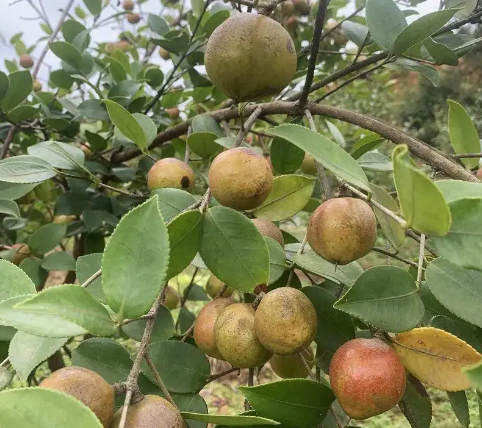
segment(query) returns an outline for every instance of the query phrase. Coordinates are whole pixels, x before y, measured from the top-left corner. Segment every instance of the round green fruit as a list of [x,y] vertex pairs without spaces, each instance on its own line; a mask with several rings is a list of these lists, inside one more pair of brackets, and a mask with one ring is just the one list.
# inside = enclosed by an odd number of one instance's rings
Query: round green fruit
[[[223,288],[225,284],[215,276],[211,275],[206,285],[206,291],[209,296],[214,299]],[[224,292],[222,297],[231,297],[233,293],[234,290],[232,288],[228,287]]]
[[303,362],[300,352],[302,353],[310,369],[314,366],[315,360],[312,348],[308,347],[306,348],[302,348],[299,353],[288,355],[273,355],[270,360],[270,364],[272,369],[276,375],[284,379],[291,378],[305,378],[309,375],[309,371]]
[[176,308],[179,306],[180,302],[180,296],[177,290],[176,290],[171,286],[167,285],[165,289],[165,295],[164,306],[171,310]]

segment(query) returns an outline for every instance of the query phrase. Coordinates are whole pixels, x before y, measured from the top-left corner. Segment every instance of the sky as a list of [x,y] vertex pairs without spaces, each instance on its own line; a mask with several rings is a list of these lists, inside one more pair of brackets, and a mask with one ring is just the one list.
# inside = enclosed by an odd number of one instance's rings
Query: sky
[[[8,9],[2,8],[0,15],[0,70],[5,71],[4,60],[8,59],[13,60],[16,56],[15,50],[9,44],[10,38],[19,32],[23,32],[23,41],[28,47],[46,35],[39,26],[40,21],[36,18],[36,14],[26,0],[0,0],[0,4]],[[69,0],[42,0],[51,25],[55,27],[61,14],[60,10],[67,4]],[[115,40],[121,29],[116,25],[108,25],[94,31],[91,36],[94,42],[106,42]],[[147,0],[142,6],[142,10],[145,16],[149,13],[158,14],[162,7],[160,0]],[[437,10],[439,1],[435,0],[427,0],[416,8],[421,15]],[[109,6],[102,11],[101,19],[121,10],[117,5],[117,0],[111,0]],[[59,61],[50,51],[44,62],[54,69],[59,68]],[[48,79],[49,69],[45,64],[41,69],[39,75],[39,80],[45,83]],[[32,55],[36,59],[46,42],[41,42]],[[75,6],[84,6],[82,0],[75,0],[74,7],[70,10],[74,12]],[[348,13],[355,9],[355,0],[346,8]],[[30,0],[38,6],[40,0]],[[133,26],[126,23],[126,29]],[[153,62],[160,61],[153,56]]]

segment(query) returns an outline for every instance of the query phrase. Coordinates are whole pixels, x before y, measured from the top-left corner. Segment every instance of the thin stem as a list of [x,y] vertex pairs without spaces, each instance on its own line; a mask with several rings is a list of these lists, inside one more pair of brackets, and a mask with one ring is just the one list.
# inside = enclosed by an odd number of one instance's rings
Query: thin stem
[[312,380],[316,380],[316,378],[313,374],[311,369],[306,360],[306,359],[303,354],[301,350],[298,355],[299,355],[301,359],[303,364],[307,370],[308,371],[308,375]]
[[194,285],[194,281],[199,269],[199,268],[196,267],[190,281],[189,285],[185,289],[183,298],[181,300],[181,307],[183,307],[188,299],[189,293],[192,288]]
[[119,189],[103,183],[100,183],[96,186],[110,190],[114,192],[128,196],[133,198],[144,199],[144,196],[139,195],[120,189]]
[[[293,277],[296,264],[294,261],[291,266],[287,282],[286,286],[289,287],[291,286],[291,282]],[[295,256],[301,255],[307,242],[307,235],[305,235],[299,249],[298,250]]]
[[320,0],[318,6],[317,14],[315,19],[312,43],[311,50],[308,67],[306,78],[303,90],[299,100],[299,105],[303,106],[306,104],[313,80],[314,76],[314,72],[316,64],[322,32],[323,27],[327,8],[329,4],[330,0]]
[[[254,386],[254,368],[249,368],[248,377],[248,386]],[[245,399],[245,410],[247,411],[251,410],[251,407],[247,399]]]
[[404,258],[395,253],[390,252],[378,247],[375,247],[371,250],[395,259],[410,265],[416,268],[418,267],[417,263],[414,262]]
[[454,158],[456,159],[465,158],[482,158],[482,153],[466,153],[464,154],[455,154],[450,156]]
[[13,140],[16,127],[15,125],[11,125],[9,129],[0,154],[0,159],[5,159],[8,153],[8,151]]
[[144,357],[149,367],[153,373],[157,383],[163,393],[165,397],[171,404],[177,408],[177,406],[168,390],[165,385],[161,377],[150,356],[147,350]]
[[194,329],[195,323],[193,323],[189,328],[183,335],[180,341],[181,342],[185,342],[190,335]]
[[368,41],[370,37],[370,32],[367,32],[367,34],[363,42],[360,46],[352,63],[353,66],[358,60],[362,52]]
[[419,249],[419,254],[417,272],[417,278],[416,283],[418,291],[419,290],[421,285],[423,273],[423,266],[425,251],[425,244],[426,238],[425,234],[421,234],[420,244]]
[[262,107],[258,106],[249,117],[244,124],[242,124],[241,128],[238,133],[234,143],[234,147],[239,147],[241,144],[246,134],[254,124],[259,117],[262,113]]
[[98,278],[101,276],[101,271],[100,269],[96,272],[84,282],[81,286],[82,288],[86,288],[87,287],[92,283]]
[[231,368],[226,370],[222,372],[215,374],[212,375],[207,379],[206,384],[210,383],[218,379],[236,371],[238,371],[241,369],[234,367]]

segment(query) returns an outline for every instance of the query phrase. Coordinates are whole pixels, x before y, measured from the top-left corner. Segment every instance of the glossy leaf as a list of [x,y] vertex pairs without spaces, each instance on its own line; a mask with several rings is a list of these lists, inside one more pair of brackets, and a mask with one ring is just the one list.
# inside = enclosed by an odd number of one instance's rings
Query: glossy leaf
[[384,67],[391,70],[400,71],[415,72],[421,75],[427,79],[431,82],[433,86],[438,87],[439,85],[439,75],[436,69],[430,66],[411,60],[404,58],[398,58],[395,62],[389,63],[384,65]]
[[464,428],[468,428],[470,424],[470,419],[468,403],[467,398],[465,391],[461,391],[457,392],[448,392],[448,397],[453,411],[459,421]]
[[0,161],[0,181],[4,182],[24,184],[31,183],[38,183],[51,178],[55,176],[56,174],[51,165],[44,160],[34,156],[24,155],[18,155],[18,156],[7,158]]
[[359,23],[350,21],[346,21],[342,23],[341,29],[348,39],[354,43],[358,46],[362,46],[366,39],[369,32],[368,27]]
[[290,174],[295,172],[301,165],[305,155],[302,149],[288,141],[278,137],[275,137],[271,143],[270,160],[275,171],[279,174]]
[[149,14],[147,19],[147,23],[149,27],[150,30],[157,34],[162,36],[164,34],[169,31],[169,27],[167,22],[166,21],[162,16],[158,16],[153,14]]
[[284,220],[292,217],[304,208],[310,199],[315,185],[316,180],[312,177],[297,175],[287,175],[274,178],[271,191],[267,198],[262,205],[253,210],[253,214],[257,217],[275,221]]
[[28,244],[31,252],[42,255],[52,250],[60,244],[64,238],[67,230],[67,224],[51,223],[43,226],[34,231],[34,232],[30,237]]
[[62,41],[54,42],[49,44],[50,50],[59,58],[69,65],[77,69],[81,68],[82,62],[82,55],[80,51],[72,44],[68,42]]
[[389,172],[393,170],[392,162],[386,156],[381,153],[375,152],[367,152],[358,158],[357,162],[364,170],[371,171],[376,171]]
[[2,301],[14,297],[29,294],[35,294],[36,290],[34,285],[30,279],[23,270],[8,261],[0,259],[0,301]]
[[229,208],[219,206],[210,209],[204,214],[203,227],[203,238],[200,250],[200,254],[207,267],[222,281],[231,287],[241,291],[252,292],[257,285],[267,283],[269,278],[269,255],[267,246],[262,236],[252,222],[242,214]]
[[181,189],[167,188],[154,190],[151,195],[157,195],[160,210],[165,221],[169,222],[184,210],[195,203],[196,199],[189,193]]
[[0,100],[4,97],[8,90],[8,88],[10,83],[9,78],[3,71],[0,71]]
[[408,373],[405,392],[403,397],[399,404],[400,409],[410,424],[412,428],[429,428],[432,420],[432,405],[430,397],[425,388],[420,381]]
[[19,218],[21,217],[18,205],[15,201],[0,199],[0,213],[2,214],[6,214],[13,217]]
[[318,133],[304,127],[297,125],[289,124],[270,129],[268,133],[273,136],[282,138],[294,144],[308,153],[317,161],[339,178],[364,190],[369,191],[367,177],[361,168],[351,156],[337,144]]
[[274,419],[282,423],[283,426],[297,428],[309,428],[321,422],[324,418],[335,398],[331,389],[324,384],[310,380],[302,379],[289,379],[251,387],[238,387],[241,391],[258,415],[262,417]]
[[463,181],[459,180],[441,180],[436,182],[437,186],[442,193],[445,199],[449,204],[456,200],[467,198],[482,198],[482,183],[468,182]]
[[482,356],[469,345],[455,336],[442,330],[429,327],[422,327],[397,335],[393,341],[394,348],[408,371],[426,385],[447,391],[460,391],[470,387],[469,381],[462,371],[463,368],[468,367],[481,361]]
[[235,426],[246,427],[253,426],[280,425],[275,420],[264,418],[257,416],[231,415],[205,414],[186,412],[180,412],[184,419],[200,421],[214,424],[217,426]]
[[385,331],[398,332],[409,330],[417,326],[424,314],[424,306],[417,293],[417,288],[413,277],[406,271],[400,268],[392,266],[378,266],[367,270],[361,275],[345,295],[334,304],[334,308],[343,311]]
[[15,71],[9,75],[9,84],[6,93],[4,94],[0,103],[0,107],[4,112],[8,112],[19,105],[24,100],[25,100],[32,91],[33,83],[31,75],[27,69],[23,71]]
[[80,148],[64,143],[53,141],[39,143],[28,148],[29,155],[35,156],[46,161],[56,168],[71,170],[74,169],[78,169],[85,163],[85,156]]
[[427,38],[423,44],[427,51],[437,64],[445,64],[455,66],[459,65],[459,60],[456,54],[449,48],[443,44],[436,41],[431,38]]
[[[154,327],[151,336],[150,343],[165,341],[172,338],[174,336],[175,330],[173,318],[169,309],[162,305],[161,305],[158,311]],[[123,326],[122,329],[129,337],[140,342],[146,326],[146,320],[136,320]]]
[[9,183],[0,181],[0,199],[9,200],[14,200],[18,199],[26,194],[32,190],[38,183],[27,183],[23,184],[15,183]]
[[34,117],[39,113],[39,109],[35,107],[27,105],[20,105],[11,110],[8,115],[8,119],[13,122],[19,123],[25,120],[30,119]]
[[[480,140],[477,129],[467,112],[462,105],[452,100],[448,100],[449,108],[448,125],[451,144],[456,154],[471,153],[478,153],[481,148]],[[461,160],[467,168],[473,168],[477,166],[480,160],[476,158],[462,158]]]
[[83,0],[83,2],[93,16],[97,16],[101,13],[102,7],[102,0]]
[[[94,253],[83,256],[78,257],[76,263],[76,272],[79,283],[82,284],[94,274],[101,269],[102,259],[102,253]],[[87,290],[101,303],[105,303],[105,298],[102,289],[102,280],[100,276],[88,286]]]
[[270,264],[269,279],[268,284],[271,284],[277,281],[284,273],[287,267],[286,262],[286,257],[283,249],[279,243],[273,239],[269,237],[264,237],[268,248],[269,254]]
[[407,146],[403,145],[399,145],[393,150],[394,176],[395,182],[402,212],[408,227],[412,227],[422,233],[432,234],[442,236],[447,234],[450,228],[451,220],[451,214],[446,202],[441,193],[432,181],[420,170],[413,166],[410,159]]
[[187,143],[192,151],[203,158],[208,158],[220,152],[223,148],[215,141],[219,138],[216,134],[208,132],[194,132],[187,137]]
[[42,268],[48,270],[71,271],[75,271],[76,266],[76,262],[74,258],[70,253],[63,251],[58,251],[50,254],[43,260],[41,264]]

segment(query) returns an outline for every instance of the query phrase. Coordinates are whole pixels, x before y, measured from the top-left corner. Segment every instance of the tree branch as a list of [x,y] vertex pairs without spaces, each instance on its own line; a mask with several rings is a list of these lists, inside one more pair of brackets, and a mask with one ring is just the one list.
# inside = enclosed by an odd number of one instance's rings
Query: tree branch
[[81,285],[82,288],[86,288],[87,287],[99,277],[101,276],[101,271],[100,269],[96,272],[90,277],[82,284]]
[[5,159],[8,153],[8,151],[13,140],[16,128],[16,126],[15,125],[11,125],[9,129],[0,154],[0,159]]
[[375,247],[371,250],[395,259],[410,265],[416,268],[418,267],[417,263],[414,262],[404,258],[395,253],[390,252],[383,249],[381,248]]
[[418,291],[419,290],[421,285],[423,272],[423,266],[425,251],[425,244],[426,238],[425,234],[422,234],[421,236],[419,250],[419,256],[417,270],[417,278],[416,283]]

